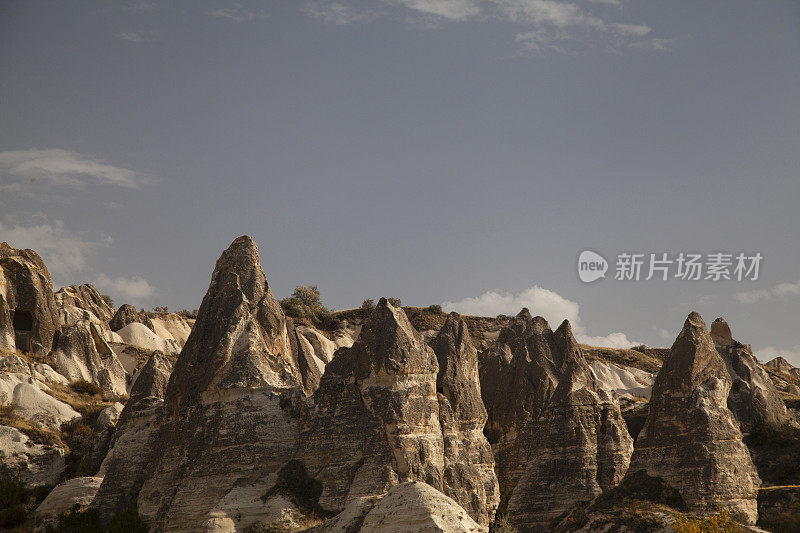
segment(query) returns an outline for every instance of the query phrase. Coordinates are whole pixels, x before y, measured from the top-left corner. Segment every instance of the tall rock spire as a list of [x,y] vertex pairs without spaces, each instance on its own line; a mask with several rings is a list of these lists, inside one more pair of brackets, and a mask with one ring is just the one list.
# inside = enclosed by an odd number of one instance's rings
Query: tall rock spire
[[618,406],[604,389],[598,385],[566,320],[554,333],[542,317],[533,318],[525,308],[498,336],[498,340],[481,355],[481,388],[489,415],[488,431],[494,450],[505,516],[522,531],[546,530],[552,521],[578,501],[589,499],[618,483],[626,472],[633,445]]
[[757,520],[756,497],[760,481],[734,416],[726,405],[731,383],[724,361],[715,348],[714,342],[699,314],[691,312],[654,382],[647,421],[637,439],[629,470],[630,476],[643,469],[651,476],[661,478],[678,491],[692,512],[707,513],[724,510],[739,520],[752,524]]

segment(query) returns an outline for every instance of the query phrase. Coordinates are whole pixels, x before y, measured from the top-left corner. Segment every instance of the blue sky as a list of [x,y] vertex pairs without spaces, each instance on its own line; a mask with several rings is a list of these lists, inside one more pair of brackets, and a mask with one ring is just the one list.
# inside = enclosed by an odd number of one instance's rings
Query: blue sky
[[[177,309],[198,307],[218,255],[237,235],[251,234],[260,246],[262,263],[274,292],[282,298],[297,284],[317,284],[331,308],[357,307],[363,299],[395,295],[411,306],[444,302],[461,311],[512,313],[525,304],[552,322],[570,317],[581,339],[597,343],[670,345],[690,310],[698,310],[707,321],[726,316],[735,336],[766,358],[781,353],[800,365],[800,213],[800,4],[794,2],[579,0],[425,0],[210,2],[2,2],[0,15],[0,239],[41,252],[58,285],[90,281],[122,302]],[[761,252],[765,258],[757,281],[578,281],[575,258],[584,249],[596,250],[613,263],[618,252]]]

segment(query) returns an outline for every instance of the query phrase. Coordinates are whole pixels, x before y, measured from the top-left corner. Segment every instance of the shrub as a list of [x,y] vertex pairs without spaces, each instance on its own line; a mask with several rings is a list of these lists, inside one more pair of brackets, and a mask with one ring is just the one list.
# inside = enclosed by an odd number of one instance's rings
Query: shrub
[[673,525],[673,530],[677,533],[736,533],[740,531],[739,526],[728,518],[727,513],[723,510],[719,514],[701,517],[681,515],[676,515]]
[[365,311],[370,312],[374,310],[376,306],[375,301],[372,299],[366,299],[362,302],[361,309]]
[[104,300],[107,305],[113,309],[117,309],[116,308],[113,298],[109,295],[105,294],[101,294],[101,298]]
[[388,303],[389,303],[394,307],[401,307],[402,303],[400,298],[387,298]]
[[45,497],[49,494],[51,487],[37,487],[30,490],[21,479],[14,473],[4,473],[0,478],[0,530],[10,529],[25,522],[28,516]]
[[516,527],[511,524],[507,517],[503,516],[498,518],[491,524],[490,529],[490,533],[517,533],[518,531]]
[[100,517],[98,509],[94,508],[89,508],[82,511],[77,503],[71,510],[59,514],[56,523],[47,526],[46,533],[104,533],[104,529],[100,523]]
[[442,307],[441,305],[435,304],[436,305],[431,305],[427,307],[427,311],[433,313],[440,314],[443,312]]
[[292,295],[279,301],[281,306],[287,316],[298,319],[306,319],[315,325],[323,324],[330,316],[331,312],[327,308],[322,305],[320,291],[316,285],[308,286],[297,286]]
[[165,314],[169,312],[168,307],[166,306],[157,306],[153,308],[153,312],[157,314]]
[[98,396],[102,397],[103,391],[101,387],[94,383],[88,382],[84,380],[78,380],[73,382],[69,386],[71,390],[78,394],[85,394],[89,396]]

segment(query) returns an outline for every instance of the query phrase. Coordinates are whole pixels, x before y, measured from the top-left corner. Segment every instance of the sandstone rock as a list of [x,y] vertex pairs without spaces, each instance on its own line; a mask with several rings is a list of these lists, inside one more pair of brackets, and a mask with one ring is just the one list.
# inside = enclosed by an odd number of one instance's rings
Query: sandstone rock
[[14,407],[15,414],[39,425],[53,429],[59,429],[62,424],[82,416],[69,405],[56,399],[45,392],[46,385],[28,375],[16,373],[0,373],[0,405],[9,405]]
[[82,285],[73,285],[59,289],[54,295],[57,303],[60,308],[71,306],[86,310],[92,313],[97,318],[106,323],[114,316],[114,310],[103,297],[95,287],[89,284]]
[[435,387],[438,368],[436,356],[412,327],[402,310],[382,299],[363,326],[359,338],[351,348],[342,351],[327,365],[325,373],[304,414],[303,431],[298,457],[307,467],[310,474],[323,483],[319,505],[328,510],[340,510],[357,498],[382,494],[393,484],[411,480],[424,480],[439,490],[443,489],[444,445],[439,418],[439,405]]
[[300,333],[293,320],[287,317],[286,320],[290,341],[290,346],[293,363],[299,370],[304,391],[307,396],[312,394],[317,388],[325,368],[326,363],[315,354],[314,346],[311,343],[304,335]]
[[77,504],[82,509],[91,503],[102,481],[102,477],[78,477],[63,482],[56,486],[34,512],[35,521],[41,526],[55,520],[58,514],[70,510]]
[[589,499],[618,483],[626,472],[632,448],[632,442],[617,404],[606,390],[599,386],[566,320],[554,333],[542,317],[532,318],[525,308],[500,333],[497,340],[481,356],[481,389],[489,417],[487,432],[493,445],[502,498],[507,502],[505,514],[522,532],[547,529],[549,523],[577,501]]
[[488,530],[472,520],[466,512],[454,501],[423,482],[405,482],[394,487],[376,503],[370,499],[366,498],[355,501],[340,515],[312,530],[317,533],[342,533],[356,531],[367,533],[440,533],[483,532]]
[[[499,500],[490,450],[481,432],[486,415],[480,400],[477,381],[476,355],[462,322],[454,316],[438,338],[439,354],[447,364],[440,377],[437,355],[410,324],[404,312],[382,299],[362,327],[359,337],[351,348],[339,350],[326,368],[318,389],[304,402],[301,416],[303,423],[297,459],[306,466],[310,475],[321,483],[320,507],[328,511],[341,511],[383,494],[392,486],[407,481],[425,481],[433,487],[463,501],[478,521],[489,523]],[[441,395],[436,392],[437,378],[441,378]]]
[[62,448],[48,445],[36,444],[20,431],[15,428],[0,425],[0,465],[6,470],[17,473],[27,486],[34,487],[56,484],[65,468],[65,452]]
[[613,363],[608,362],[592,361],[590,366],[598,385],[602,388],[612,392],[619,397],[627,397],[633,399],[639,398],[650,399],[651,390],[655,375],[651,373],[632,367],[626,367]]
[[178,347],[181,348],[185,345],[192,328],[191,324],[184,318],[178,314],[168,313],[151,319],[153,330],[158,336],[165,340],[174,340]]
[[124,304],[119,307],[110,320],[109,325],[113,332],[117,332],[130,324],[136,322],[143,324],[152,331],[154,331],[153,323],[144,310],[139,311],[136,308],[129,304]]
[[483,433],[487,417],[481,396],[478,368],[478,354],[471,340],[466,322],[456,313],[451,313],[430,345],[437,357],[439,368],[437,379],[437,387],[439,402],[439,415],[444,441],[444,457],[443,492],[462,506],[479,525],[488,526],[494,516],[500,497],[498,482],[494,470],[494,460],[491,447]]
[[788,362],[785,358],[779,356],[764,364],[766,366],[781,372],[792,375],[796,377],[800,377],[800,370]]
[[[94,424],[92,434],[89,441],[90,447],[88,451],[84,456],[80,465],[80,471],[94,474],[98,471],[110,447],[119,418],[124,408],[122,403],[117,402],[102,411]],[[101,484],[98,481],[97,488]]]
[[40,257],[33,250],[16,250],[3,241],[0,245],[0,348],[34,353],[38,355],[46,355],[52,348],[54,337],[58,327],[58,313],[49,272]]
[[731,382],[723,360],[717,352],[714,343],[700,315],[693,312],[689,316],[656,378],[653,389],[647,421],[637,439],[629,470],[630,476],[644,469],[648,475],[661,479],[679,491],[690,511],[700,513],[711,513],[723,510],[745,523],[754,524],[757,518],[756,495],[760,481],[735,419],[726,405]]
[[181,349],[177,342],[171,338],[164,339],[140,322],[132,322],[116,332],[124,343],[128,344],[142,350],[150,352],[155,351],[160,351],[169,354],[175,354],[179,353]]
[[119,417],[106,453],[97,474],[104,477],[93,504],[100,509],[102,515],[107,518],[116,511],[135,501],[140,486],[148,473],[147,468],[163,414],[163,399],[172,368],[171,362],[161,352],[155,352],[145,364],[131,388],[130,397]]
[[758,363],[749,346],[733,340],[730,328],[724,319],[718,318],[712,323],[711,336],[718,352],[723,358],[732,383],[727,402],[727,406],[741,424],[749,424],[756,420],[760,420],[775,425],[785,422],[788,418],[786,407],[769,375]]
[[275,482],[278,470],[293,455],[299,432],[299,423],[289,408],[292,403],[281,399],[293,393],[301,394],[299,371],[293,363],[284,315],[269,287],[259,263],[258,251],[251,237],[240,237],[234,241],[217,262],[209,289],[202,302],[195,325],[176,363],[167,388],[162,426],[153,441],[153,454],[138,499],[139,512],[153,529],[160,530],[199,530],[210,520],[243,529],[257,523],[270,525],[270,510],[251,504],[255,495],[264,494]]
[[86,321],[64,328],[53,351],[49,356],[53,367],[62,375],[70,381],[83,380],[97,384],[105,391],[119,395],[125,395],[127,391],[127,373],[115,353],[103,338],[99,328],[96,324]]

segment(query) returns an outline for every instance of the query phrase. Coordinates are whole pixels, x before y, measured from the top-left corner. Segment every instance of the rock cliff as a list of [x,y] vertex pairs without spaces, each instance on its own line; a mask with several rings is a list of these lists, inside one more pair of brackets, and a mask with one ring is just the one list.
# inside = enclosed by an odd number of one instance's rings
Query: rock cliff
[[731,382],[723,359],[716,351],[714,342],[699,314],[693,312],[689,316],[657,375],[653,388],[647,420],[637,439],[629,470],[631,476],[643,469],[650,476],[661,479],[677,489],[691,512],[710,513],[725,510],[728,514],[746,523],[754,524],[757,517],[756,497],[760,481],[734,416],[726,405]]

